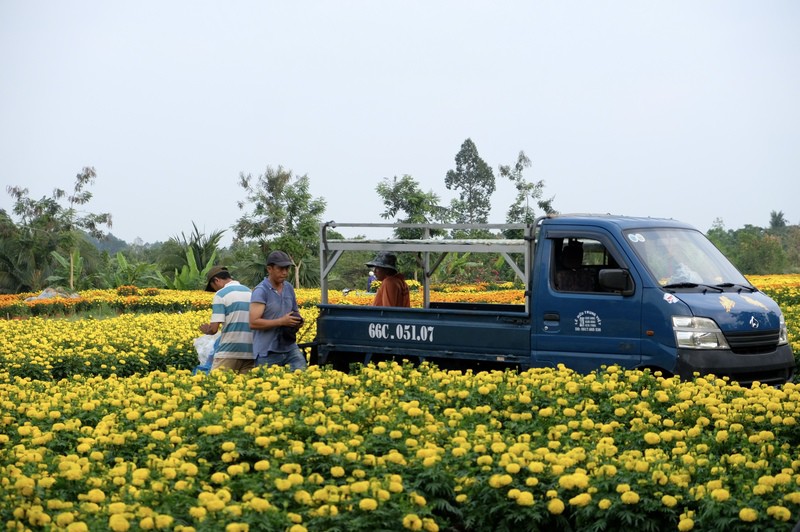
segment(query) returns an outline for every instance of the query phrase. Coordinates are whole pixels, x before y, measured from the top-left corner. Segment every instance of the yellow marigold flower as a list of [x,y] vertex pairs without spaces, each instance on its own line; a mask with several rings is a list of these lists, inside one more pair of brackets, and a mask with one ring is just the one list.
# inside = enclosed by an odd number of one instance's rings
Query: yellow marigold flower
[[212,483],[218,484],[222,484],[226,482],[229,478],[229,476],[225,473],[220,472],[216,472],[211,475],[210,479]]
[[513,478],[507,474],[495,474],[490,477],[489,481],[489,485],[494,488],[500,488],[506,486],[512,482],[513,482]]
[[108,505],[108,512],[111,514],[123,514],[127,509],[127,505],[123,502],[115,502]]
[[644,438],[645,442],[650,445],[655,445],[661,442],[661,438],[657,433],[653,432],[649,432],[645,433]]
[[671,495],[663,495],[661,499],[661,503],[670,508],[676,506],[678,502],[676,497],[675,497]]
[[359,501],[359,509],[366,511],[372,511],[377,509],[378,505],[377,501],[372,498],[366,498]]
[[253,497],[249,502],[250,507],[257,512],[261,512],[265,511],[270,508],[270,503],[265,499],[258,497]]
[[554,498],[549,501],[547,505],[548,510],[551,514],[558,515],[564,511],[565,507],[564,502],[557,498]]
[[627,491],[621,494],[621,498],[622,502],[626,504],[635,504],[639,502],[640,498],[636,492],[632,491]]
[[778,520],[783,521],[788,521],[791,517],[791,512],[786,507],[780,506],[774,505],[776,506],[769,506],[767,509],[767,514],[772,517]]
[[682,518],[678,524],[678,530],[682,532],[691,531],[694,527],[694,521],[690,518]]
[[230,452],[234,450],[235,450],[236,446],[235,442],[227,441],[221,444],[221,449],[226,452]]
[[508,473],[513,474],[519,473],[520,469],[521,471],[521,467],[517,462],[513,462],[508,464],[505,468],[505,469]]
[[352,493],[364,493],[368,491],[370,486],[370,482],[365,480],[364,481],[360,481],[352,483],[350,487]]
[[422,520],[415,514],[406,514],[403,518],[402,523],[403,527],[410,530],[415,531],[422,530]]
[[84,522],[76,522],[70,523],[67,527],[67,532],[89,532],[88,525]]
[[339,466],[335,466],[331,467],[330,472],[332,476],[337,478],[342,477],[345,475],[345,471],[343,467]]
[[467,500],[468,496],[465,494],[460,494],[456,496],[456,502],[461,503],[465,502]]
[[617,485],[616,489],[617,493],[621,494],[630,491],[631,487],[627,484],[624,483],[622,484]]
[[718,488],[713,490],[710,495],[715,501],[720,502],[724,502],[730,498],[730,494],[727,489],[722,488]]
[[420,495],[416,493],[411,493],[410,497],[414,503],[420,506],[425,506],[427,503],[425,497]]
[[438,524],[431,518],[423,518],[422,523],[423,521],[423,529],[427,532],[438,532],[439,528]]
[[792,480],[792,476],[786,473],[781,472],[781,473],[776,474],[774,477],[776,484],[785,485],[785,484],[789,484]]
[[739,519],[746,522],[751,522],[755,521],[758,517],[758,512],[751,508],[746,507],[739,510]]
[[120,514],[114,514],[109,517],[108,523],[109,529],[115,532],[125,532],[130,529],[130,524],[124,516]]
[[289,528],[289,532],[308,532],[306,527],[303,526],[299,524],[294,524],[293,526]]
[[569,505],[581,507],[588,505],[591,501],[591,495],[584,492],[570,499],[569,501]]
[[285,478],[277,478],[274,482],[276,488],[280,491],[285,491],[289,490],[292,486],[291,481]]
[[489,455],[482,455],[477,458],[476,462],[478,466],[491,465],[493,462],[493,458]]
[[90,502],[99,503],[105,500],[105,495],[103,491],[99,489],[95,488],[96,489],[92,489],[88,492],[86,497]]
[[226,525],[225,532],[249,532],[249,524],[245,523],[230,523]]
[[73,523],[75,518],[71,512],[62,512],[57,515],[55,521],[58,526],[65,527],[71,523]]
[[139,527],[144,530],[151,530],[155,528],[155,522],[153,518],[148,516],[143,518],[139,521]]
[[602,510],[606,510],[612,505],[612,501],[607,498],[603,498],[605,499],[601,499],[598,503],[598,507]]
[[192,477],[196,476],[200,470],[196,464],[189,462],[185,462],[181,464],[180,469],[185,475]]

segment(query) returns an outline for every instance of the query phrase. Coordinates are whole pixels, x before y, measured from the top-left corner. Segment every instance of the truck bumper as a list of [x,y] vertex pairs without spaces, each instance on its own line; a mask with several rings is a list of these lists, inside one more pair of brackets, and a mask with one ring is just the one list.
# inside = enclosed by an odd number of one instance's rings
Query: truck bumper
[[678,349],[675,373],[685,380],[693,379],[694,373],[707,374],[713,374],[719,377],[727,376],[745,386],[749,386],[755,381],[765,384],[774,385],[780,385],[792,379],[796,368],[795,360],[790,345],[777,346],[774,352],[759,354],[738,355],[728,350],[694,350]]

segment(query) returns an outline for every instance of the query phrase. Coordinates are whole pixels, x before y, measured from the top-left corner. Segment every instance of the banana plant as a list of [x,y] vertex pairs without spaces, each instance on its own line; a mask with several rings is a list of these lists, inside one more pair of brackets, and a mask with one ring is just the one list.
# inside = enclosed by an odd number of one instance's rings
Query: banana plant
[[206,284],[206,276],[213,266],[217,253],[215,249],[211,255],[207,264],[200,270],[197,265],[194,255],[191,250],[187,250],[186,254],[187,264],[182,267],[180,273],[176,268],[174,279],[169,287],[178,290],[203,290]]

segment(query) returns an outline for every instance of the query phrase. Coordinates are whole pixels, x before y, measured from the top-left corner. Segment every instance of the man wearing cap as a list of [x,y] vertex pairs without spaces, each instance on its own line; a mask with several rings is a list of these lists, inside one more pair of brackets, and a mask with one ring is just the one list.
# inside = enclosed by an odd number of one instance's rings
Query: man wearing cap
[[212,315],[209,323],[200,325],[200,330],[206,334],[215,334],[222,329],[215,352],[211,370],[220,369],[227,369],[240,373],[245,373],[254,367],[255,358],[253,354],[253,338],[249,323],[249,309],[251,292],[249,288],[232,279],[227,267],[216,266],[208,272],[206,290],[216,292],[212,301]]
[[410,298],[408,286],[403,275],[397,272],[396,261],[396,255],[389,253],[379,253],[372,261],[365,264],[369,267],[373,268],[376,278],[381,283],[376,294],[373,304],[375,306],[406,307],[410,307]]
[[293,287],[287,280],[292,262],[291,258],[283,251],[272,251],[267,258],[267,276],[252,292],[249,309],[249,323],[253,333],[253,351],[256,358],[256,366],[289,365],[292,370],[305,369],[307,365],[306,358],[296,343],[296,334],[303,321],[300,315]]

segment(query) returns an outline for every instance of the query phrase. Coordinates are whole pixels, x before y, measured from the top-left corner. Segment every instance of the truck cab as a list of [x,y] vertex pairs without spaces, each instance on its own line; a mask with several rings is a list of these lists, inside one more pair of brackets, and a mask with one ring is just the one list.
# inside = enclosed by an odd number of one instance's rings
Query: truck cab
[[[696,373],[729,377],[742,383],[780,384],[792,378],[795,364],[782,314],[776,303],[754,287],[697,229],[673,220],[600,215],[559,215],[545,217],[530,225],[485,224],[322,224],[321,234],[322,297],[314,347],[317,361],[345,370],[351,363],[391,358],[432,361],[447,368],[541,367],[563,364],[579,372],[588,372],[605,365],[619,365],[625,368],[649,368],[689,379]],[[422,269],[423,300],[421,308],[395,308],[328,304],[327,277],[341,254],[349,250],[416,254]],[[522,304],[470,304],[431,301],[430,280],[448,253],[494,253],[508,264],[525,290]],[[328,228],[350,226],[362,228],[369,226],[414,229],[422,236],[418,239],[332,240],[327,235]],[[481,234],[481,239],[459,239],[432,235],[453,234],[454,229],[466,234]],[[503,238],[513,229],[521,238]]]

